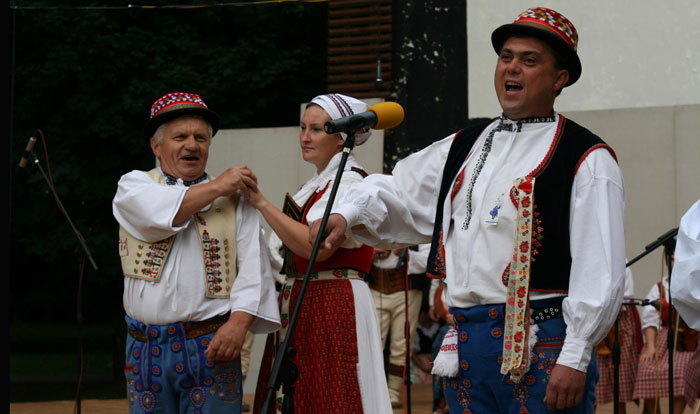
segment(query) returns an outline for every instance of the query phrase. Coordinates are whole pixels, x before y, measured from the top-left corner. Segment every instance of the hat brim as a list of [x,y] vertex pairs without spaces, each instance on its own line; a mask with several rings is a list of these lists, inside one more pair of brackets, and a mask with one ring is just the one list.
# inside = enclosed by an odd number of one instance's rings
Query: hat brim
[[493,31],[491,38],[493,47],[497,54],[500,52],[507,39],[513,36],[517,36],[534,37],[544,41],[557,52],[563,61],[561,63],[569,73],[569,79],[565,86],[569,86],[575,83],[579,79],[582,69],[580,60],[576,52],[567,42],[557,35],[553,33],[538,27],[525,24],[506,24]]
[[158,128],[163,124],[170,121],[183,116],[203,116],[212,128],[212,137],[216,134],[219,128],[220,120],[219,115],[209,109],[193,107],[194,108],[183,108],[174,110],[160,114],[150,119],[147,123],[144,129],[144,134],[147,139],[150,139]]

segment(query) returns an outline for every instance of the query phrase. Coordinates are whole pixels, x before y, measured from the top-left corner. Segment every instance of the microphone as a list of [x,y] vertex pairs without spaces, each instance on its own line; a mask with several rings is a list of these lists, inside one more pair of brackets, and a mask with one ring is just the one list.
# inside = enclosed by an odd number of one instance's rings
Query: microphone
[[18,166],[20,168],[24,168],[28,164],[31,153],[36,143],[37,139],[38,131],[35,131],[30,137],[24,152]]
[[403,121],[404,115],[404,110],[397,102],[382,102],[369,107],[366,112],[361,113],[329,121],[324,124],[324,129],[327,134],[333,134],[342,132],[349,133],[358,131],[365,128],[382,129],[389,129],[398,125]]

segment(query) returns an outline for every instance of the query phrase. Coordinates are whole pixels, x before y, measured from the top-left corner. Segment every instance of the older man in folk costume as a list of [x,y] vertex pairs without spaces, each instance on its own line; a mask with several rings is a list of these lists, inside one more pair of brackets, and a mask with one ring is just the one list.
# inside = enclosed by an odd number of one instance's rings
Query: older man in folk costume
[[[573,24],[559,13],[542,7],[524,11],[514,22],[495,29],[491,41],[498,57],[495,73],[495,90],[503,111],[498,119],[466,128],[397,163],[392,176],[372,175],[346,193],[328,222],[326,243],[332,243],[350,227],[353,236],[370,244],[388,247],[433,241],[427,273],[446,277],[448,303],[455,318],[456,332],[445,337],[456,342],[443,348],[455,351],[444,375],[448,376],[446,391],[451,412],[502,413],[544,412],[557,409],[569,412],[593,412],[595,380],[598,374],[592,350],[612,326],[622,299],[625,262],[623,180],[613,152],[599,137],[553,110],[553,103],[563,87],[572,85],[580,76],[581,64],[576,51],[578,36]],[[317,232],[318,225],[312,227],[310,238]]]
[[211,140],[218,128],[219,119],[198,95],[190,93],[169,93],[153,104],[145,132],[153,152],[160,161],[160,167],[147,171],[133,171],[121,177],[113,204],[113,213],[120,225],[119,248],[124,276],[124,304],[128,329],[125,371],[129,406],[132,413],[189,413],[240,412],[242,399],[240,353],[247,330],[265,333],[279,329],[280,321],[267,250],[256,212],[240,194],[255,186],[256,177],[244,166],[230,168],[218,177],[211,177],[205,172]]

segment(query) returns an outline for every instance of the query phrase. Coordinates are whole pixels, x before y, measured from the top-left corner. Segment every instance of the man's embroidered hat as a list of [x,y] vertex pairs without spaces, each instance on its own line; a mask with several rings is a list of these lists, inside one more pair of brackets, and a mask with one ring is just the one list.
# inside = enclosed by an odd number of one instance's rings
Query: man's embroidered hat
[[195,115],[204,117],[212,128],[212,137],[218,131],[220,119],[216,113],[208,109],[207,105],[198,94],[190,93],[176,92],[166,94],[154,102],[151,108],[150,114],[150,118],[145,127],[144,132],[147,138],[151,138],[159,126],[167,122],[182,116]]
[[565,86],[569,86],[577,81],[581,73],[581,63],[577,54],[578,34],[573,24],[564,16],[553,10],[541,7],[535,7],[522,12],[513,23],[501,26],[492,33],[492,43],[496,53],[500,53],[501,49],[508,38],[515,36],[532,36],[544,41],[554,49],[561,58],[561,63],[569,72],[569,80]]

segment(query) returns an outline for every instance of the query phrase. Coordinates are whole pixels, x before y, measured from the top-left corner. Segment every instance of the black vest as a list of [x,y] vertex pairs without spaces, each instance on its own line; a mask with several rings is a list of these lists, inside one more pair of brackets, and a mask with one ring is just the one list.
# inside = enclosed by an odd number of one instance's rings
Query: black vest
[[[545,160],[533,171],[532,176],[536,178],[533,198],[534,204],[533,215],[531,266],[530,291],[568,293],[571,260],[569,229],[569,219],[571,190],[576,172],[581,163],[590,152],[601,147],[607,148],[615,159],[614,151],[600,138],[588,130],[560,115],[562,120],[560,129],[556,133],[552,149]],[[444,277],[444,262],[442,240],[443,206],[446,201],[452,183],[459,172],[474,143],[491,121],[485,121],[461,130],[454,139],[445,164],[437,205],[431,249],[428,260],[428,273],[433,277]],[[504,271],[502,278],[508,274]]]

